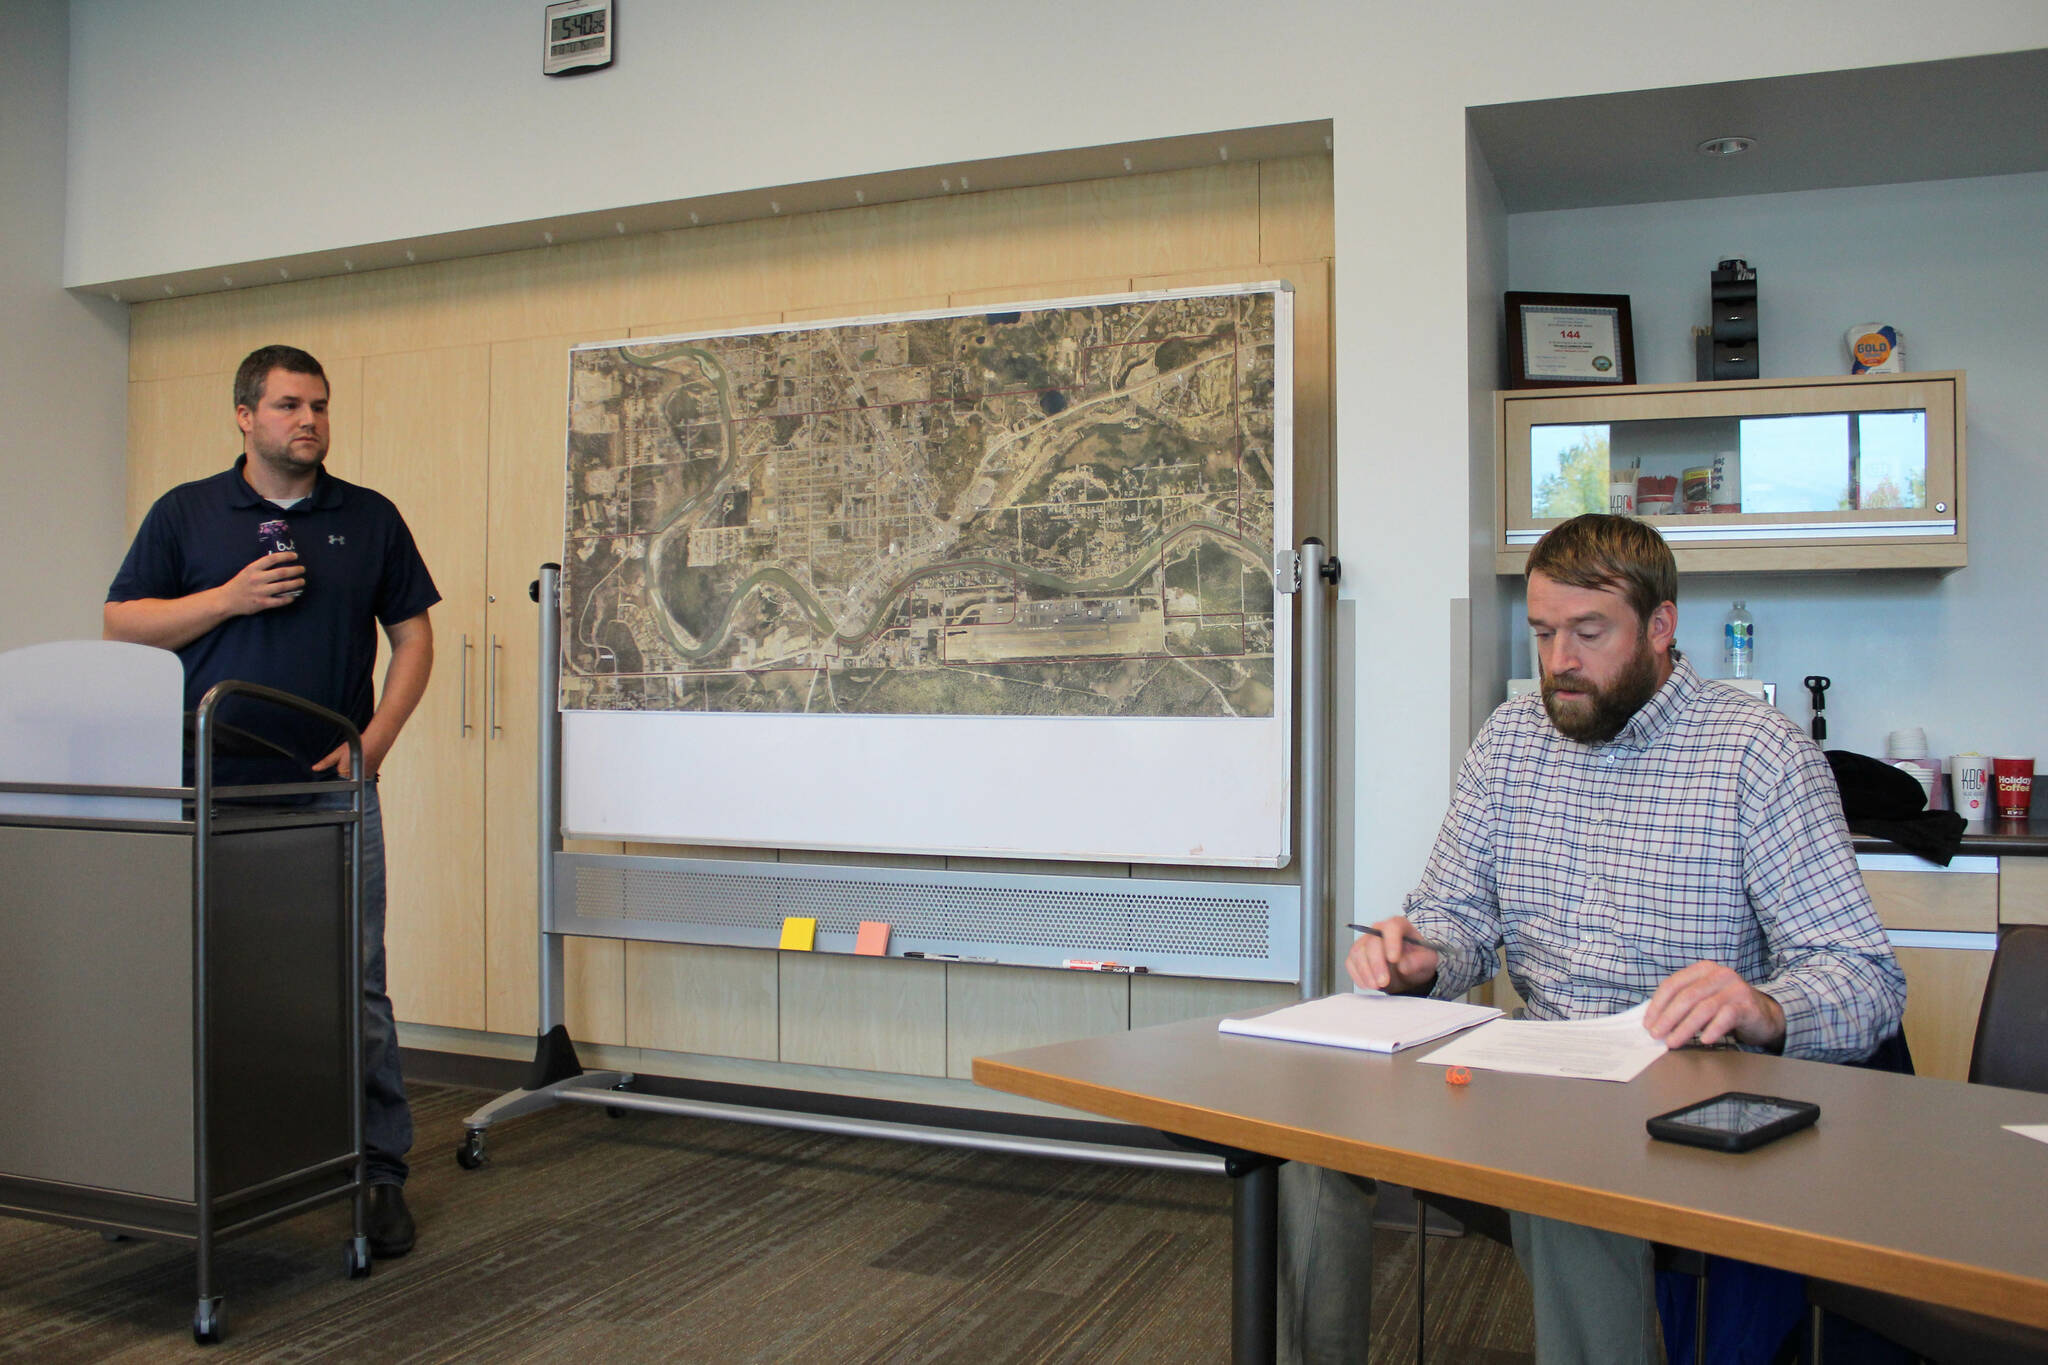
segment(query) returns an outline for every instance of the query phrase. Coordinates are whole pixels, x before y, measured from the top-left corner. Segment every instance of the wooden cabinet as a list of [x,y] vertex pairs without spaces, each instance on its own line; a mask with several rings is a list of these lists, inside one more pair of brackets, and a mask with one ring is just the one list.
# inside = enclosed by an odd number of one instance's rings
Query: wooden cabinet
[[1864,854],[1857,858],[1881,921],[1892,935],[1896,955],[1907,980],[1905,1031],[1917,1074],[1955,1080],[1966,1080],[1978,1013],[1995,950],[1999,917],[2001,859],[1959,856],[1945,869],[1908,855]]
[[[443,598],[433,612],[437,660],[427,693],[394,749],[383,781],[389,890],[387,937],[391,994],[401,1022],[513,1034],[533,1034],[537,1024],[536,607],[526,591],[540,563],[560,556],[560,414],[566,410],[566,337],[543,341],[455,347],[368,357],[362,363],[361,481],[390,497],[405,516]],[[569,1010],[577,1036],[594,1042],[623,1042],[623,962],[619,944],[574,940],[566,955]]]
[[[568,351],[574,344],[624,335],[624,325],[608,325],[579,334],[497,343],[490,347],[488,525],[485,554],[483,712],[487,761],[481,798],[487,815],[482,852],[487,895],[483,928],[487,1026],[492,1033],[531,1034],[538,1028],[538,608],[528,592],[542,562],[559,562],[562,554],[563,423],[568,407]],[[565,1009],[572,1034],[586,1042],[620,1044],[626,1041],[625,947],[616,941],[577,939],[565,942]],[[581,851],[619,851],[616,844],[573,843]]]
[[1967,562],[1963,375],[1948,373],[1509,391],[1496,393],[1496,570],[1522,573],[1530,549],[1548,528],[1585,511],[1628,510],[1655,524],[1671,544],[1681,572],[1961,567]]
[[[387,848],[389,989],[400,1020],[472,1029],[485,1027],[483,824],[482,785],[485,759],[484,596],[486,518],[482,504],[488,466],[487,426],[473,418],[488,411],[488,348],[476,346],[365,359],[360,481],[390,498],[405,517],[443,600],[430,612],[435,634],[435,664],[428,688],[385,765],[380,781]],[[389,647],[380,644],[379,693]]]

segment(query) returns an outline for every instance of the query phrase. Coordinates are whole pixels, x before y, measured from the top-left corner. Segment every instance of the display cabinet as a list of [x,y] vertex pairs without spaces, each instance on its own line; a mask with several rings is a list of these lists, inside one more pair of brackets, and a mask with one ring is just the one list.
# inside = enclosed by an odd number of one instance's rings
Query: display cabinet
[[1952,372],[1564,389],[1503,391],[1496,394],[1496,569],[1519,574],[1532,547],[1551,526],[1586,511],[1627,511],[1653,522],[1672,545],[1681,572],[1954,568],[1967,564],[1963,374]]

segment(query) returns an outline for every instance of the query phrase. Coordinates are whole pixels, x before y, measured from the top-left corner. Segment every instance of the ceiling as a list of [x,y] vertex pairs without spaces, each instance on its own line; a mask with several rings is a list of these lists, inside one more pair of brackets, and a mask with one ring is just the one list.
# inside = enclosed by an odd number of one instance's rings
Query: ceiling
[[[1468,111],[1471,126],[1510,213],[2048,171],[2048,49],[1887,67],[1477,107]],[[1695,151],[1704,139],[1732,135],[1754,138],[1757,146],[1742,155],[1710,157]]]

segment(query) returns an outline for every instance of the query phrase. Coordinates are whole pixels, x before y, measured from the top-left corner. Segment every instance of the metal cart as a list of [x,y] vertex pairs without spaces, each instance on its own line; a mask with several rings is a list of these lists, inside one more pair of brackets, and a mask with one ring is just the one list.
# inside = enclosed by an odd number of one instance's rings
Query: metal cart
[[[166,820],[0,812],[0,1091],[10,1098],[0,1133],[0,1213],[194,1246],[197,1287],[192,1333],[201,1344],[220,1340],[223,1301],[213,1277],[214,1243],[335,1200],[355,1201],[343,1267],[351,1279],[370,1274],[362,1148],[363,1103],[360,927],[361,736],[344,718],[283,692],[233,680],[214,687],[197,708],[192,787],[120,787],[0,781],[0,792],[66,797],[165,798]],[[313,716],[346,734],[356,781],[216,787],[216,708],[227,697],[248,697]],[[347,798],[345,808],[277,803],[314,794]]]

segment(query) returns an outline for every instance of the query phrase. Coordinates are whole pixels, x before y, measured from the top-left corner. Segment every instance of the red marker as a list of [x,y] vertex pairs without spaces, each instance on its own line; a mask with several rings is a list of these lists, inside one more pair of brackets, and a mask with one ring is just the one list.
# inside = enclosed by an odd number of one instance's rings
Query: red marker
[[1065,969],[1128,974],[1148,974],[1148,968],[1101,960],[1077,959],[1064,959],[1062,965]]

